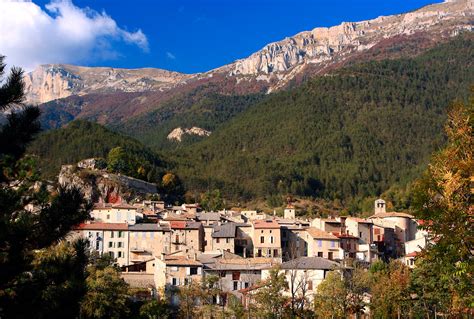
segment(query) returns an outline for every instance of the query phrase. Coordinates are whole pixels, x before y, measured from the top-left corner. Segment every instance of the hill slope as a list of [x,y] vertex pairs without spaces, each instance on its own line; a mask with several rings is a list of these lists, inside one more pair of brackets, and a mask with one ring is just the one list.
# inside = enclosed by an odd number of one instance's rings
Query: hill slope
[[139,174],[134,170],[127,175],[154,182],[158,181],[160,176],[165,169],[166,165],[157,154],[134,139],[124,135],[110,131],[110,130],[98,124],[78,120],[70,123],[66,126],[62,128],[45,132],[39,135],[31,144],[28,149],[28,153],[37,155],[39,160],[39,166],[44,176],[50,178],[56,177],[62,164],[74,164],[83,159],[95,157],[106,158],[112,148],[121,147],[125,152],[129,162],[138,163],[145,170]]
[[222,188],[228,195],[238,198],[266,197],[276,194],[293,194],[334,198],[347,198],[377,195],[396,183],[405,183],[415,177],[433,152],[444,143],[442,128],[445,118],[445,109],[453,99],[466,97],[474,80],[474,39],[471,32],[415,58],[364,63],[345,68],[326,76],[315,78],[299,88],[274,94],[245,111],[213,133],[210,137],[174,155],[180,167],[179,171],[190,189]]

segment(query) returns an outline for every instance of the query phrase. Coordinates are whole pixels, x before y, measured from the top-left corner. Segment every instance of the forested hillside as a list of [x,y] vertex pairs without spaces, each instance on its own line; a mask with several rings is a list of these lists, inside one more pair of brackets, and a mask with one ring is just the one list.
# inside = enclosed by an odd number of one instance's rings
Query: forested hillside
[[205,189],[220,188],[229,196],[242,199],[257,197],[267,197],[278,194],[289,194],[344,199],[377,195],[396,184],[404,185],[416,177],[426,164],[431,154],[439,149],[444,143],[443,127],[447,106],[455,99],[465,99],[469,93],[469,88],[474,82],[474,51],[472,34],[467,34],[414,58],[364,63],[339,70],[334,73],[311,80],[299,88],[275,94],[254,105],[223,126],[206,139],[174,154],[180,173],[189,189]]
[[[69,123],[68,125],[62,128],[45,132],[39,135],[31,144],[28,149],[28,153],[34,154],[38,156],[39,166],[44,176],[50,178],[54,178],[58,173],[62,164],[72,164],[84,159],[94,157],[98,157],[106,159],[109,157],[116,162],[116,158],[125,164],[117,168],[121,172],[131,176],[154,182],[158,180],[164,171],[165,164],[157,154],[134,139],[124,135],[113,132],[102,126],[91,122],[77,120]],[[114,152],[110,152],[113,148]]]
[[182,94],[166,102],[155,110],[131,119],[123,123],[111,127],[135,138],[141,141],[146,145],[158,149],[170,149],[179,148],[201,139],[198,137],[187,137],[180,143],[167,140],[167,135],[174,129],[178,127],[191,128],[189,127],[196,126],[212,132],[220,126],[264,97],[260,94],[242,95],[224,95],[215,93],[211,85],[209,86],[199,87],[188,93]]

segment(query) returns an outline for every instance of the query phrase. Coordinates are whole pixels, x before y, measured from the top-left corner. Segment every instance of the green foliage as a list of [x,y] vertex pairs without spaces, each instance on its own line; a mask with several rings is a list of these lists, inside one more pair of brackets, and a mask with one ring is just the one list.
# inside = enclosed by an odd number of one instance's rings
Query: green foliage
[[[76,317],[79,309],[79,303],[85,291],[84,281],[87,258],[85,251],[85,243],[80,241],[72,244],[60,242],[73,227],[87,218],[89,206],[85,202],[80,192],[76,189],[57,188],[53,193],[48,191],[45,183],[38,178],[35,158],[23,157],[25,148],[39,130],[39,109],[30,107],[13,111],[7,118],[7,123],[0,128],[0,205],[0,318],[61,318]],[[23,84],[21,70],[13,68],[5,83],[0,86],[0,109],[10,110],[14,104],[23,101]],[[3,79],[4,71],[3,57],[0,56],[0,83]]]
[[167,319],[171,317],[171,311],[169,305],[163,300],[154,300],[147,302],[140,307],[140,318],[147,319]]
[[[474,229],[472,221],[472,182],[474,174],[474,160],[473,156],[474,146],[473,128],[474,120],[474,96],[472,96],[468,105],[458,102],[454,103],[450,109],[445,129],[448,137],[448,143],[446,147],[433,157],[427,170],[424,175],[415,185],[415,192],[414,199],[417,217],[426,221],[423,226],[428,231],[429,239],[436,243],[428,248],[421,258],[421,269],[415,272],[419,288],[423,288],[426,282],[426,289],[419,289],[420,297],[426,299],[441,300],[439,295],[434,298],[430,296],[433,291],[432,283],[439,280],[449,293],[450,306],[448,310],[453,316],[458,315],[467,307],[474,307],[474,298],[472,292],[474,288],[473,274],[474,270],[474,265],[472,253],[474,248]],[[426,267],[428,260],[435,268],[435,273]]]
[[225,206],[220,190],[216,189],[215,190],[209,191],[206,192],[201,195],[201,199],[200,204],[203,209],[207,211],[218,211],[224,208]]
[[[352,198],[362,198],[379,195],[395,184],[402,188],[419,175],[427,163],[432,152],[445,143],[445,138],[442,133],[446,105],[456,97],[463,99],[468,95],[469,85],[474,82],[474,53],[472,36],[461,37],[414,58],[369,62],[345,68],[327,76],[317,77],[298,88],[270,95],[244,111],[214,131],[212,135],[201,141],[174,153],[174,160],[178,166],[178,172],[185,182],[187,188],[193,190],[220,189],[225,190],[225,196],[240,200],[290,194],[348,201]],[[402,194],[394,195],[395,207],[405,207],[412,203]]]
[[212,92],[214,87],[210,86],[202,86],[188,93],[180,95],[162,104],[153,111],[129,120],[122,124],[112,127],[116,129],[136,138],[145,144],[156,149],[181,149],[186,146],[203,139],[199,137],[185,136],[181,142],[169,141],[166,136],[174,129],[178,127],[189,128],[195,126],[205,129],[212,132],[238,114],[244,111],[253,104],[261,99],[264,95],[223,95]]
[[282,292],[288,288],[288,284],[286,281],[284,273],[278,268],[274,268],[270,270],[269,276],[262,284],[264,285],[257,292],[255,296],[255,300],[258,305],[257,312],[257,317],[266,318],[283,318],[285,313],[285,305],[288,300],[289,299],[283,296]]
[[81,313],[84,318],[106,318],[117,319],[126,315],[129,311],[128,305],[127,303],[129,298],[128,291],[128,286],[120,276],[120,272],[115,267],[109,266],[101,270],[95,267],[89,267],[89,274],[86,281],[87,287],[87,292],[81,304]]
[[70,123],[65,127],[43,133],[29,146],[28,152],[38,156],[39,165],[43,176],[50,178],[57,175],[62,164],[73,164],[83,159],[95,157],[100,158],[108,158],[108,166],[112,171],[122,173],[134,177],[152,182],[159,182],[165,165],[158,155],[132,138],[113,132],[98,124],[85,121],[77,120]]

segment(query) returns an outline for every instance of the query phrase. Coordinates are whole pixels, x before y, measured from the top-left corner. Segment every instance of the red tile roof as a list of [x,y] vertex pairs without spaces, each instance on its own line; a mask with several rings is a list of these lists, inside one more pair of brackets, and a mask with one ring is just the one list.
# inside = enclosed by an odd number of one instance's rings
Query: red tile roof
[[73,229],[78,230],[124,230],[124,231],[128,230],[128,224],[124,223],[93,223],[87,224],[83,223],[81,224],[80,224]]
[[280,226],[277,221],[273,220],[268,220],[254,220],[253,223],[255,229],[279,229],[280,227]]
[[336,240],[339,238],[336,236],[332,235],[332,234],[322,230],[318,229],[314,227],[310,227],[306,229],[306,232],[312,237],[318,239],[331,239]]

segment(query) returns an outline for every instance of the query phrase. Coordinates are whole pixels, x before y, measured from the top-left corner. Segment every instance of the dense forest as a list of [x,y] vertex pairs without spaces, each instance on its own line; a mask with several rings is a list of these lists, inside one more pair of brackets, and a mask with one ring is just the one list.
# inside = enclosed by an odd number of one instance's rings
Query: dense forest
[[61,165],[75,163],[83,159],[95,157],[104,159],[104,165],[109,164],[111,170],[153,182],[158,181],[165,170],[166,164],[159,155],[132,138],[112,131],[98,124],[77,120],[62,128],[45,132],[39,135],[28,147],[28,153],[37,155],[39,167],[44,177],[53,178],[58,174]]
[[431,154],[444,145],[443,124],[446,118],[446,107],[456,99],[465,99],[474,80],[474,56],[473,37],[466,34],[414,58],[370,62],[345,68],[328,75],[315,78],[296,89],[273,94],[240,114],[216,131],[208,138],[174,154],[181,175],[189,189],[222,189],[225,196],[242,199],[288,194],[336,199],[347,199],[378,195],[394,185],[404,185],[418,176],[425,166]]
[[201,140],[199,137],[187,136],[179,143],[167,140],[167,135],[174,129],[178,127],[188,128],[196,126],[212,132],[238,114],[244,111],[249,107],[264,97],[260,94],[242,95],[224,95],[213,92],[212,84],[207,86],[199,87],[188,93],[184,93],[160,105],[156,110],[134,118],[114,126],[112,128],[134,137],[150,147],[157,149],[180,149],[194,142]]

